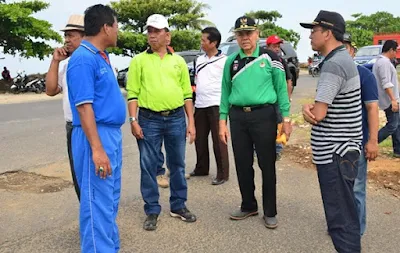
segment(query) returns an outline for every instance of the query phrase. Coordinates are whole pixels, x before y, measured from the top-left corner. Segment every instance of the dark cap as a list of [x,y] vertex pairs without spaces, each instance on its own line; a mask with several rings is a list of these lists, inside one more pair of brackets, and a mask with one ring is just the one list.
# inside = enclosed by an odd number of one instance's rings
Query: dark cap
[[346,33],[345,32],[345,22],[343,18],[339,13],[321,10],[315,19],[312,23],[300,23],[301,26],[308,29],[312,29],[313,27],[318,25],[319,26],[329,29],[334,30],[342,34]]
[[235,23],[234,32],[241,31],[253,31],[257,29],[257,27],[254,19],[251,18],[246,16],[242,16],[237,19]]
[[351,34],[347,33],[344,34],[344,38],[343,42],[350,44],[353,48],[357,49],[357,46],[352,40]]

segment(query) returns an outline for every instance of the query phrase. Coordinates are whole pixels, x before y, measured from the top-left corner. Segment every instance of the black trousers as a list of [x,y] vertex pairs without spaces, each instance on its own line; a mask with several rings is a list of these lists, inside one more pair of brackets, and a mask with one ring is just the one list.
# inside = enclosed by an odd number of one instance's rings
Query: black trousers
[[208,138],[210,131],[212,136],[214,155],[216,160],[217,168],[217,179],[222,179],[229,180],[229,161],[227,145],[222,142],[219,137],[219,106],[211,106],[213,107],[201,108],[196,108],[195,112],[195,116],[196,138],[195,142],[197,161],[196,166],[194,172],[199,175],[208,175],[209,173],[210,160],[209,157],[209,143]]
[[76,176],[75,174],[74,167],[72,152],[72,148],[71,141],[73,127],[71,122],[66,122],[66,126],[67,142],[67,147],[69,160],[71,172],[72,177],[74,186],[78,199],[79,201],[80,199],[80,191]]
[[254,147],[256,151],[259,165],[262,172],[262,192],[264,215],[269,217],[273,217],[277,214],[276,205],[276,169],[275,165],[276,159],[276,145],[277,123],[277,116],[275,106],[272,105],[255,109],[247,113],[243,109],[232,107],[229,114],[230,120],[231,135],[237,175],[242,198],[241,211],[254,211],[258,210],[257,201],[254,194],[255,189],[253,164],[254,160]]

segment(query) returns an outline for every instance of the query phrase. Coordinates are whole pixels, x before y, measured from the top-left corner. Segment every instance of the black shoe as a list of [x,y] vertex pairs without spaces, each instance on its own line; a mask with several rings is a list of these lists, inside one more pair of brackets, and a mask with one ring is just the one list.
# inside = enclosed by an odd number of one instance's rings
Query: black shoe
[[195,215],[190,212],[187,208],[182,208],[184,209],[178,210],[173,211],[171,210],[170,214],[172,217],[181,218],[182,221],[189,222],[195,222],[197,219]]
[[269,217],[265,216],[263,217],[265,224],[265,226],[270,229],[274,229],[278,227],[278,222],[276,218],[277,217]]
[[226,182],[228,180],[215,178],[212,182],[212,185],[220,185]]
[[156,230],[157,226],[158,219],[159,215],[157,214],[149,214],[146,219],[144,223],[143,228],[148,231],[151,231]]
[[189,174],[191,176],[189,177],[203,176],[208,176],[208,174],[199,174],[194,171]]

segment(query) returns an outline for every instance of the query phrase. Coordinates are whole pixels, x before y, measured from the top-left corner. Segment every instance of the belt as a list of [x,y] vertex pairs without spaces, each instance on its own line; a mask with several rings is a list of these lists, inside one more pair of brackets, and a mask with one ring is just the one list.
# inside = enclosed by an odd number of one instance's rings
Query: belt
[[173,114],[181,110],[182,109],[182,105],[181,107],[179,107],[175,109],[163,111],[158,112],[145,108],[140,108],[140,110],[144,110],[143,111],[159,115],[164,116],[168,116]]
[[232,108],[241,110],[245,112],[250,112],[258,109],[265,108],[273,105],[271,104],[263,104],[261,105],[244,106],[240,106],[232,105]]

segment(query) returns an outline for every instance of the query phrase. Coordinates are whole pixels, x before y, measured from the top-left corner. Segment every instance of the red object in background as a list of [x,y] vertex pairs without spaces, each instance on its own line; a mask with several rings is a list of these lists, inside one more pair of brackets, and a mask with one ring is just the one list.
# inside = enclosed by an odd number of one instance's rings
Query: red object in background
[[172,53],[174,53],[174,49],[170,46],[167,46],[168,50]]
[[[373,39],[373,45],[382,45],[388,40],[393,40],[397,42],[400,46],[400,32],[398,33],[378,33],[374,34]],[[399,60],[400,60],[400,47],[398,47],[397,50],[396,58]]]

